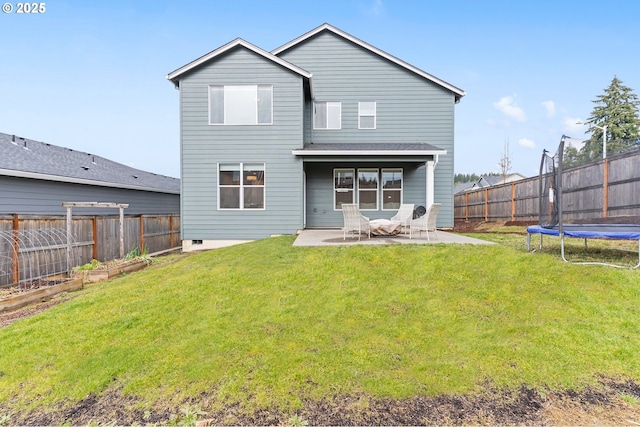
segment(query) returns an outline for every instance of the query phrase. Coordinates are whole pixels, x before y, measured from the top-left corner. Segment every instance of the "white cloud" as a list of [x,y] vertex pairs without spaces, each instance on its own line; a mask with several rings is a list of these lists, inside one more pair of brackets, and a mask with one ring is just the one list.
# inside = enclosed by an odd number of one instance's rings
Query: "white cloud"
[[565,145],[565,147],[573,147],[579,150],[584,146],[585,142],[585,140],[576,138],[566,137],[564,141]]
[[382,0],[374,0],[372,5],[371,10],[374,15],[379,15],[383,14],[384,10],[382,2]]
[[494,108],[500,111],[506,115],[520,122],[525,122],[527,119],[525,112],[516,104],[514,98],[511,96],[507,96],[502,98],[497,102],[493,103]]
[[518,144],[523,147],[525,148],[532,149],[536,148],[536,143],[533,141],[529,139],[525,138],[521,138],[518,140]]
[[549,100],[550,101],[545,101],[540,104],[545,108],[546,112],[546,116],[547,118],[551,118],[555,116],[556,110],[555,104],[553,101]]
[[569,117],[565,117],[562,121],[562,129],[565,135],[575,137],[579,137],[583,136],[588,128],[588,126],[581,124],[576,123],[582,120],[578,118]]

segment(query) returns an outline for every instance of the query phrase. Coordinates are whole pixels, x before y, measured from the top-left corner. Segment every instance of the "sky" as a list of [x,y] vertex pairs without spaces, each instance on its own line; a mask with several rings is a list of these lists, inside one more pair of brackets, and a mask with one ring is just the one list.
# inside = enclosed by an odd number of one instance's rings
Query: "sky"
[[455,109],[455,173],[500,173],[500,161],[508,147],[512,173],[535,176],[543,149],[554,151],[564,134],[578,140],[588,138],[587,127],[575,122],[588,120],[597,99],[616,76],[637,95],[640,91],[640,2],[636,0],[445,0],[291,0],[287,1],[249,0],[207,0],[101,1],[51,0],[42,2],[42,13],[17,13],[18,1],[3,1],[0,23],[0,132],[87,152],[146,171],[180,178],[180,168],[178,92],[166,78],[167,74],[238,37],[270,51],[326,22],[467,92]]

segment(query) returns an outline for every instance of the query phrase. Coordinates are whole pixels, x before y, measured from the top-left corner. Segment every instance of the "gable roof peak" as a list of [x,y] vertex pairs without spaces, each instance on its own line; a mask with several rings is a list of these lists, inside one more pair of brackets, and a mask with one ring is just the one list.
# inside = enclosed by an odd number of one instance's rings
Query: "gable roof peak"
[[312,74],[301,68],[260,48],[241,38],[237,38],[206,54],[175,70],[167,75],[167,79],[174,83],[177,89],[179,86],[179,80],[182,75],[198,67],[204,63],[209,61],[239,46],[249,50],[293,72],[298,74],[307,79],[311,79]]
[[324,31],[329,31],[347,40],[396,64],[420,76],[449,90],[454,94],[456,103],[459,102],[462,97],[466,95],[465,91],[418,68],[390,54],[351,35],[328,23],[325,23],[270,52],[277,57],[284,52],[302,43],[320,33]]

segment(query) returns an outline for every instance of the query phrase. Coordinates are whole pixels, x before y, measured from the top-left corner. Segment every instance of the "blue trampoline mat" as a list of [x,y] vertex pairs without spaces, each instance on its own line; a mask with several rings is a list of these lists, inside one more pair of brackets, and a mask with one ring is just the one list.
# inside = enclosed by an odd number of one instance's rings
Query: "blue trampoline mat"
[[[636,224],[563,224],[562,228],[564,235],[569,237],[584,238],[619,239],[640,240],[640,225]],[[538,225],[527,227],[527,234],[539,234],[559,236],[559,230],[558,226],[551,228],[545,228]]]

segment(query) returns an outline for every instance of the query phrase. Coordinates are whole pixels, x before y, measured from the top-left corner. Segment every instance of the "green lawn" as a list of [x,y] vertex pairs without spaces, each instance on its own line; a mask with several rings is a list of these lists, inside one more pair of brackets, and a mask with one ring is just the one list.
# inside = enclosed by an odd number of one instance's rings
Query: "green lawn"
[[523,235],[473,235],[494,240],[498,245],[407,245],[292,248],[293,237],[279,237],[207,252],[180,256],[157,263],[143,271],[85,289],[72,300],[0,330],[0,406],[15,411],[73,404],[91,393],[99,394],[115,388],[140,398],[144,407],[163,401],[179,404],[206,393],[212,407],[238,403],[248,411],[275,406],[294,411],[304,400],[355,394],[395,398],[448,393],[474,393],[488,383],[515,388],[523,384],[542,389],[575,388],[595,384],[599,375],[640,379],[640,272],[596,266],[580,266],[563,263],[551,247],[549,253],[526,253]]

